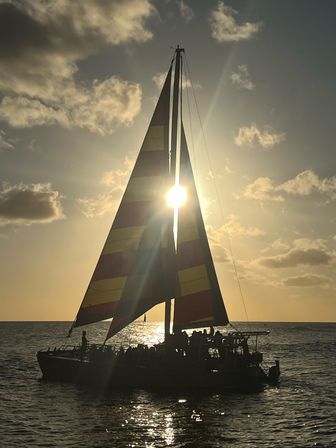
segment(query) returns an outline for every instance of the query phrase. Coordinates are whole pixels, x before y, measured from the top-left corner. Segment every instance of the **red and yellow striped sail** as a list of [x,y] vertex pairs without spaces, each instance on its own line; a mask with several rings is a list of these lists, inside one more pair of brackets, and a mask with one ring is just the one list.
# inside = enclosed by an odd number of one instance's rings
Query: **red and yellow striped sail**
[[74,327],[80,326],[114,317],[108,336],[108,338],[156,304],[172,296],[171,285],[167,285],[167,278],[163,275],[166,268],[167,258],[172,250],[173,232],[163,198],[168,187],[169,171],[169,113],[171,74],[170,69],[134,168],[101,255],[75,321]]
[[184,131],[182,126],[180,162],[180,185],[187,189],[187,200],[185,205],[179,209],[177,241],[177,259],[179,288],[180,292],[175,301],[173,329],[198,328],[213,325],[227,325],[228,317],[223,302],[207,238],[195,184]]

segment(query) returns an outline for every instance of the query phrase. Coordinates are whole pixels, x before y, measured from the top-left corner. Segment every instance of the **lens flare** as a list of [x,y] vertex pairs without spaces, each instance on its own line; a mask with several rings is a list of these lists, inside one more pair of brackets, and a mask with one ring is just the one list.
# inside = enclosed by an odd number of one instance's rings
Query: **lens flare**
[[176,209],[184,205],[187,199],[186,189],[184,187],[177,185],[176,185],[170,189],[166,195],[166,201],[168,206]]

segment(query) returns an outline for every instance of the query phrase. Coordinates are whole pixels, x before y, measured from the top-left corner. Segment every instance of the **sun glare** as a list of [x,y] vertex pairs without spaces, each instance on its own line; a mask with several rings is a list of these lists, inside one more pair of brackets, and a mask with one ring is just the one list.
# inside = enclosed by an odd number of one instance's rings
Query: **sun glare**
[[166,196],[166,201],[168,206],[174,208],[178,208],[184,205],[187,199],[186,189],[184,187],[177,185],[173,186],[168,192]]

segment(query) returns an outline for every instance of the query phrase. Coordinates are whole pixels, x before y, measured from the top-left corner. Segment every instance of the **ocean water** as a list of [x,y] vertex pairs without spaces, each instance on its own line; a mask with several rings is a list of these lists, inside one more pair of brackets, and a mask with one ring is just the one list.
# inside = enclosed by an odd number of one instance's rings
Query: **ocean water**
[[[282,374],[280,387],[267,387],[262,392],[250,394],[216,393],[157,393],[140,390],[125,392],[117,391],[102,393],[73,385],[41,381],[41,376],[35,355],[37,350],[70,342],[64,338],[70,323],[59,322],[13,323],[0,323],[0,447],[7,447],[188,447],[231,447],[235,448],[254,447],[284,447],[295,448],[320,447],[331,448],[336,446],[336,324],[250,324],[249,329],[270,329],[272,334],[261,338],[259,347],[265,354],[266,363],[272,364],[275,357],[280,357]],[[142,323],[136,322],[117,337],[125,344],[155,341],[162,336],[162,325],[155,323]],[[107,330],[107,322],[88,328],[88,340],[102,341]],[[81,330],[70,339],[73,345],[79,341]],[[240,329],[247,328],[243,325],[238,325]]]

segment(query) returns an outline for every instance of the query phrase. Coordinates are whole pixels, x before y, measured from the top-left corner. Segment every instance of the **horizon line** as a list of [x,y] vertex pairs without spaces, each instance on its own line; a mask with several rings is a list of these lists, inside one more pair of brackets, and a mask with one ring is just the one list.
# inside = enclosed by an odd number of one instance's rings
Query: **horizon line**
[[[296,321],[279,321],[263,320],[258,321],[233,321],[229,323],[251,324],[260,323],[266,324],[269,323],[289,323],[304,324],[302,323],[311,324],[317,324],[321,323],[328,324],[336,324],[336,321]],[[42,322],[49,323],[54,323],[58,322],[67,323],[72,323],[72,320],[0,320],[0,323],[44,323]],[[147,323],[164,323],[164,320],[150,320],[146,322]],[[109,320],[104,320],[99,322],[94,323],[112,322]],[[140,320],[136,320],[133,322],[144,322]],[[225,325],[213,325],[216,326],[227,326]],[[93,325],[93,323],[87,325]]]

